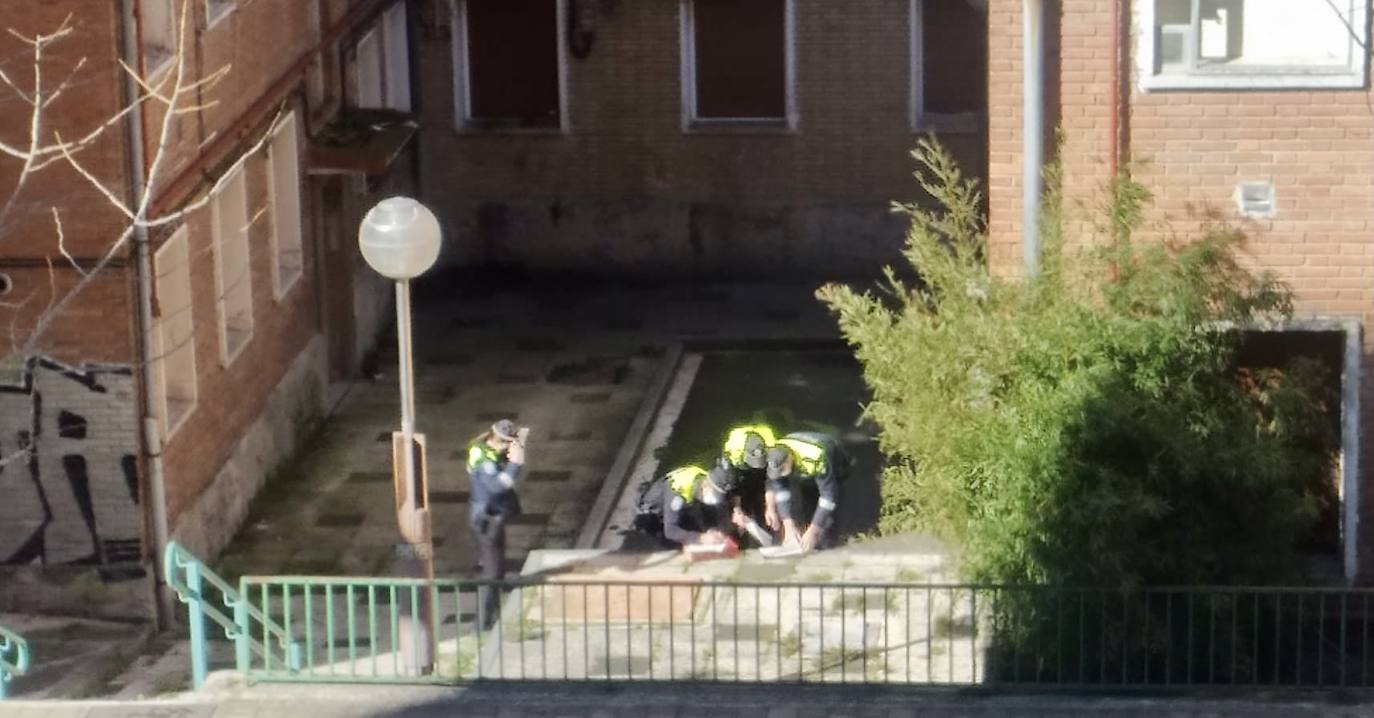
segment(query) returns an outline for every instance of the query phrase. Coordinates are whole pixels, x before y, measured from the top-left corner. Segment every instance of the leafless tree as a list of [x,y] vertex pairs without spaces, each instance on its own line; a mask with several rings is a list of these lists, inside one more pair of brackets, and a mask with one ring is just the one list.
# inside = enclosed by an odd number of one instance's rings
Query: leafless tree
[[[25,56],[9,58],[32,73],[24,76],[0,63],[0,91],[8,91],[9,99],[0,94],[0,112],[15,108],[11,118],[23,117],[27,135],[17,140],[0,137],[0,177],[14,177],[0,201],[0,246],[12,253],[24,241],[34,242],[36,238],[15,236],[13,219],[19,214],[50,214],[50,237],[40,238],[56,249],[46,250],[47,287],[31,287],[20,296],[0,303],[0,314],[9,313],[7,342],[0,354],[4,366],[17,366],[45,353],[45,343],[54,323],[112,262],[128,255],[132,244],[179,224],[211,201],[238,167],[260,150],[272,135],[270,131],[237,155],[229,168],[199,198],[169,211],[151,213],[156,192],[170,181],[169,158],[175,145],[174,130],[179,118],[204,111],[216,103],[198,100],[230,75],[228,64],[196,77],[188,62],[187,48],[192,15],[190,0],[181,0],[175,14],[175,40],[168,63],[151,74],[120,60],[119,68],[137,87],[136,97],[106,117],[99,118],[69,136],[57,128],[71,123],[58,121],[53,103],[80,90],[93,64],[87,57],[54,59],[71,48],[78,22],[71,14],[52,30],[39,32],[8,26],[4,31],[19,41]],[[98,254],[81,262],[69,250],[63,218],[97,209],[90,206],[90,191],[68,206],[44,200],[48,206],[36,207],[21,198],[44,172],[67,166],[113,209],[119,220],[107,237],[100,238]],[[101,178],[87,152],[114,133],[119,133],[142,112],[151,118],[144,177],[134,193]],[[250,225],[265,214],[265,208],[249,211]],[[27,452],[20,451],[0,458],[0,466]],[[189,307],[163,307],[163,312],[189,311]],[[58,281],[61,272],[75,272],[67,281]],[[164,355],[177,347],[161,347]],[[61,74],[51,68],[63,64]]]

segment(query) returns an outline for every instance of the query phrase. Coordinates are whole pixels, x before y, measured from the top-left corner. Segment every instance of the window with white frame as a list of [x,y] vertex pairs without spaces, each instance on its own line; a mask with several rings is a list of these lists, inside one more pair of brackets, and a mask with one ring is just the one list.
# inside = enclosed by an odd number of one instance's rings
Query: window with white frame
[[219,20],[228,15],[236,6],[237,0],[205,0],[205,7],[206,23],[207,27],[213,25]]
[[753,123],[795,125],[793,0],[683,0],[681,44],[684,116],[688,126],[705,123]]
[[1366,0],[1136,0],[1141,27],[1150,28],[1141,38],[1138,68],[1148,88],[1318,88],[1363,87],[1366,73]]
[[911,32],[911,120],[913,129],[920,131],[969,132],[978,130],[982,114],[986,111],[987,23],[985,8],[967,0],[911,0],[910,10]]
[[211,201],[216,298],[221,344],[222,360],[226,366],[235,359],[252,336],[253,324],[251,278],[246,188],[243,168],[239,166],[232,170],[233,174],[224,182],[221,190]]
[[385,106],[401,112],[411,112],[409,38],[406,3],[398,3],[390,8],[382,17],[382,27],[384,47]]
[[170,437],[190,414],[197,401],[196,367],[187,228],[182,225],[154,256],[156,309],[153,360],[156,372],[154,408],[164,435]]
[[167,66],[174,55],[177,42],[178,23],[174,0],[140,0],[138,7],[139,15],[138,19],[143,53],[144,72],[151,75]]
[[355,45],[353,81],[353,106],[360,108],[383,108],[385,99],[383,81],[385,74],[380,33],[374,28],[366,33]]
[[560,19],[566,11],[562,0],[455,0],[453,7],[453,54],[455,85],[455,115],[459,129],[562,129],[565,124],[565,49],[559,38]]
[[299,156],[296,115],[291,112],[277,125],[267,146],[269,170],[268,175],[268,194],[272,223],[272,253],[274,297],[281,299],[303,274]]

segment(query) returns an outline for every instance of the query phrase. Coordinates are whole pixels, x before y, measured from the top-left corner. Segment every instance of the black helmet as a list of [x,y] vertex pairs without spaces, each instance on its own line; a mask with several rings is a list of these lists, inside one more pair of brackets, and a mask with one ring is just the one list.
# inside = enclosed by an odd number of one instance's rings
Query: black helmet
[[732,469],[721,466],[715,466],[708,472],[707,479],[714,489],[723,494],[728,494],[734,491],[738,486],[739,482],[738,477],[738,473]]
[[778,479],[791,474],[793,459],[792,451],[784,446],[777,446],[767,451],[766,466],[767,464],[766,475],[768,479]]
[[753,469],[765,469],[765,456],[767,448],[764,438],[758,433],[750,432],[746,438],[743,450],[743,464]]

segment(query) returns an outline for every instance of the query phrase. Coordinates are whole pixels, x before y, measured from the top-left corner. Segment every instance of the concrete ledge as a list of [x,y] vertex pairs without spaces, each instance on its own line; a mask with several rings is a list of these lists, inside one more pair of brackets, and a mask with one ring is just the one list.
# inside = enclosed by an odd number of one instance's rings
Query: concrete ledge
[[629,428],[608,474],[578,536],[575,547],[579,549],[590,549],[595,547],[599,537],[606,527],[629,478],[637,457],[671,385],[678,366],[684,353],[682,343],[675,343],[668,348]]

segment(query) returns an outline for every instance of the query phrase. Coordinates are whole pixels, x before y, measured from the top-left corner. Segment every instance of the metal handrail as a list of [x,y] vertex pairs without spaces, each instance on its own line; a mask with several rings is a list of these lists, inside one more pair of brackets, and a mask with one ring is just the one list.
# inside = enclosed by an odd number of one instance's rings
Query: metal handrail
[[21,636],[6,628],[0,626],[0,700],[6,699],[7,687],[13,678],[25,675],[30,667],[30,654],[28,644]]
[[[270,655],[269,641],[274,640],[288,656],[284,663],[291,671],[299,667],[299,646],[294,644],[287,630],[241,597],[240,592],[177,542],[170,541],[164,553],[164,575],[168,584],[175,590],[182,602],[188,606],[192,653],[192,683],[195,688],[203,687],[208,670],[208,647],[204,630],[204,617],[210,618],[236,646],[236,662],[240,671],[246,670],[252,653],[261,657]],[[207,583],[221,594],[219,605],[208,599],[204,588]],[[254,639],[254,624],[263,628],[261,641]],[[232,613],[232,619],[220,606]]]
[[621,580],[527,576],[505,581],[309,576],[244,576],[236,595],[235,613],[261,623],[261,651],[240,657],[239,667],[249,681],[416,683],[459,683],[473,681],[675,681],[1049,687],[1100,690],[1230,687],[1301,688],[1329,687],[1374,688],[1374,588],[1274,586],[1176,586],[1133,589],[1027,585],[896,582],[773,582],[725,581],[682,575]]

